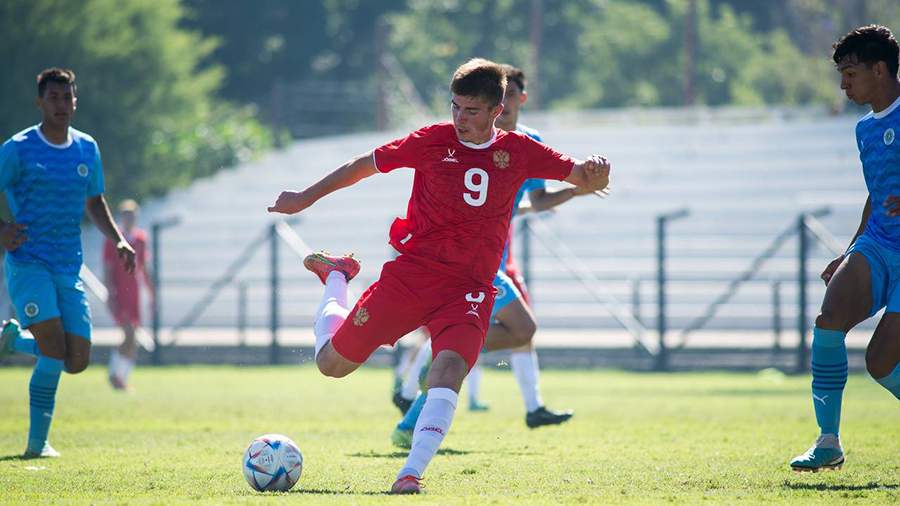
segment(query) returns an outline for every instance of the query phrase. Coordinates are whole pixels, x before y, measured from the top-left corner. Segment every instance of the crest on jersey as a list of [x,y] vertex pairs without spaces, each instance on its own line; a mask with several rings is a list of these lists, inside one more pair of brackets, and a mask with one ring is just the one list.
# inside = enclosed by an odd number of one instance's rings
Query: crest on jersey
[[886,146],[887,145],[891,145],[893,142],[895,138],[895,132],[893,128],[888,128],[884,133],[883,140]]
[[87,165],[82,163],[77,166],[77,172],[79,176],[83,177],[87,177],[89,172]]
[[508,151],[502,150],[497,150],[493,152],[493,161],[495,166],[500,169],[508,168],[510,161],[510,155]]
[[360,307],[356,312],[353,319],[353,324],[358,327],[363,326],[369,319],[369,313],[365,307]]
[[494,299],[498,300],[502,299],[506,296],[507,292],[507,290],[505,286],[501,284],[501,285],[494,287],[497,289],[497,293]]
[[30,318],[36,317],[39,313],[39,305],[33,302],[30,302],[25,305],[24,310],[25,315]]

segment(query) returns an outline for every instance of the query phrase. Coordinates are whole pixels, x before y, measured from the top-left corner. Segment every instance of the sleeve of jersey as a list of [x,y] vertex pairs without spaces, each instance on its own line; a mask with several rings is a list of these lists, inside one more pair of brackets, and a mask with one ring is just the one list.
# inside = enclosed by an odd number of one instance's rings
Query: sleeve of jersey
[[105,187],[102,163],[100,154],[99,147],[95,146],[95,157],[92,169],[90,173],[90,179],[87,190],[87,197],[93,197],[104,193],[104,185]]
[[574,159],[568,156],[558,152],[546,145],[528,138],[525,138],[526,170],[528,178],[563,180],[569,176],[574,165]]
[[18,156],[15,144],[12,140],[9,140],[0,147],[0,190],[4,190],[17,179],[20,171]]
[[434,131],[434,125],[414,131],[405,137],[397,139],[379,147],[374,150],[374,162],[378,171],[384,173],[403,167],[416,168],[417,163],[421,161],[423,148]]

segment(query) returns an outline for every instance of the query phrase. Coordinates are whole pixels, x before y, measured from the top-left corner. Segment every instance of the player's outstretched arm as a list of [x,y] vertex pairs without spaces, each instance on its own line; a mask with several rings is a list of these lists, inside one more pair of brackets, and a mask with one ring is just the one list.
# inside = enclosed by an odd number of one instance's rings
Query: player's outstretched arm
[[127,272],[132,273],[135,267],[135,253],[133,249],[121,233],[114,221],[113,218],[103,194],[87,198],[86,211],[99,230],[108,238],[115,243],[117,255],[123,263]]
[[273,206],[268,207],[268,212],[273,213],[293,214],[298,213],[309,207],[323,197],[335,191],[352,185],[365,178],[378,172],[374,161],[373,152],[369,151],[345,163],[326,176],[304,190],[298,192],[290,191],[282,191]]
[[[827,286],[837,269],[841,264],[846,256],[846,253],[840,255],[829,263],[821,274],[821,278]],[[860,224],[850,243],[852,245],[864,231],[871,212],[871,195],[865,203]],[[888,204],[886,200],[885,204],[886,208]]]
[[594,155],[587,160],[575,163],[571,172],[565,181],[575,185],[581,191],[588,193],[605,189],[609,184],[610,171],[611,167],[610,163],[604,156]]

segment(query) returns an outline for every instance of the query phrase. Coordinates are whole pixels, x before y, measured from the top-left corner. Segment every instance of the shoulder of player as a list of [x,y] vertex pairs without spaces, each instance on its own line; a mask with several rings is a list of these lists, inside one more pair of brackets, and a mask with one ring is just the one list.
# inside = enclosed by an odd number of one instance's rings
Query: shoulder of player
[[30,140],[39,139],[39,136],[37,130],[39,125],[34,125],[18,132],[9,138],[4,144],[9,143],[13,144],[26,142]]
[[542,142],[542,138],[538,130],[527,126],[520,123],[517,127],[518,131],[537,141]]
[[90,135],[74,128],[70,127],[70,135],[72,136],[73,142],[79,142],[91,145],[95,147],[98,145],[95,139]]

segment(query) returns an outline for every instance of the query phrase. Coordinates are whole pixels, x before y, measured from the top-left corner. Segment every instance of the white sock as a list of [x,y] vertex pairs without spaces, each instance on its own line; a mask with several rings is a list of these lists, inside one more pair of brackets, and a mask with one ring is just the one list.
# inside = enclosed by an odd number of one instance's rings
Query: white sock
[[394,370],[395,377],[399,377],[404,376],[404,374],[408,368],[413,357],[414,351],[412,347],[405,347],[402,353],[397,365]]
[[538,359],[536,351],[532,350],[527,352],[512,352],[510,358],[510,365],[519,386],[521,393],[527,412],[531,412],[544,405],[541,398],[539,386],[539,372]]
[[482,376],[482,368],[477,362],[469,372],[466,379],[467,381],[469,404],[474,405],[479,404],[480,392],[480,387]]
[[132,359],[124,357],[120,357],[120,367],[119,371],[120,377],[126,384],[131,373],[135,366],[136,361]]
[[317,356],[320,351],[331,339],[346,319],[349,313],[347,306],[347,282],[345,277],[341,272],[333,271],[327,277],[322,301],[316,313],[316,317],[314,327],[315,341],[315,355]]
[[426,400],[414,430],[412,444],[406,462],[397,477],[413,475],[421,479],[427,466],[434,456],[448,431],[454,415],[458,398],[457,393],[448,388],[430,388],[427,394]]
[[401,396],[408,400],[414,400],[419,390],[419,378],[422,369],[425,365],[432,352],[430,339],[427,339],[420,347],[411,365],[407,371],[401,390]]
[[110,376],[115,376],[121,378],[121,364],[122,358],[118,350],[119,349],[113,349],[110,354],[110,358],[108,367]]

